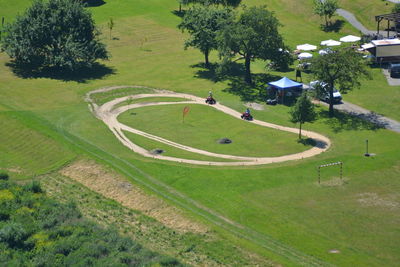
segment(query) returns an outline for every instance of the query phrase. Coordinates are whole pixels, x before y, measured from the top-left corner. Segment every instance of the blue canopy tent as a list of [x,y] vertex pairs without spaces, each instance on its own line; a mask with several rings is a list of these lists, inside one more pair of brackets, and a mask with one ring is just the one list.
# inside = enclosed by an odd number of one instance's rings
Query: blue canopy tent
[[272,88],[276,90],[278,90],[278,95],[281,96],[282,96],[282,103],[283,101],[283,97],[285,93],[283,92],[287,91],[291,91],[295,90],[298,91],[300,90],[301,92],[303,84],[293,81],[286,77],[283,77],[283,78],[277,81],[271,82],[267,84]]
[[283,77],[283,78],[277,81],[272,82],[268,83],[271,86],[279,90],[287,90],[295,88],[302,88],[303,83],[300,83],[293,81],[286,77]]

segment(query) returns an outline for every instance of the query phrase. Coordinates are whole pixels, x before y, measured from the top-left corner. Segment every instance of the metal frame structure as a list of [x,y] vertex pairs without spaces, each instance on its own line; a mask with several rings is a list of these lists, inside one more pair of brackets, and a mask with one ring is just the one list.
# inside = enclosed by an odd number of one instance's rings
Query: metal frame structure
[[380,22],[383,20],[387,20],[387,36],[389,39],[389,33],[390,23],[391,21],[396,23],[400,23],[400,13],[389,13],[391,14],[386,14],[375,16],[375,20],[377,21],[377,34],[379,34],[380,28],[379,30]]
[[320,165],[318,167],[318,182],[320,185],[320,169],[323,167],[327,167],[336,165],[340,165],[340,179],[342,180],[343,167],[343,163],[341,162],[334,162],[336,163],[332,163]]

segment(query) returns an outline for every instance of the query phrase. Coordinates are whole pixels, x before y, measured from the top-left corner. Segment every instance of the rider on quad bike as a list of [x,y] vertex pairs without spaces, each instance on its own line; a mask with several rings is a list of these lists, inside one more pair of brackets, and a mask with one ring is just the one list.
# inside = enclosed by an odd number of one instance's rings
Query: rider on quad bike
[[250,121],[254,119],[253,118],[251,114],[250,115],[250,111],[248,107],[246,110],[241,116],[242,119]]
[[212,95],[212,91],[209,91],[209,96],[206,98],[205,103],[212,105],[216,103],[216,101],[213,97]]

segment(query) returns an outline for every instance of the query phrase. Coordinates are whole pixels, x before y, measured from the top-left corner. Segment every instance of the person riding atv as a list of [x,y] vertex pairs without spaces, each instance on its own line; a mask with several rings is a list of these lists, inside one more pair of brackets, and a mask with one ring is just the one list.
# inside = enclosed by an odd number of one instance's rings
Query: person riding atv
[[254,119],[253,118],[251,114],[250,115],[250,111],[248,107],[246,110],[241,116],[242,119],[250,121]]
[[209,96],[206,98],[205,103],[209,104],[211,105],[216,104],[216,100],[213,98],[212,93],[213,92],[209,91]]

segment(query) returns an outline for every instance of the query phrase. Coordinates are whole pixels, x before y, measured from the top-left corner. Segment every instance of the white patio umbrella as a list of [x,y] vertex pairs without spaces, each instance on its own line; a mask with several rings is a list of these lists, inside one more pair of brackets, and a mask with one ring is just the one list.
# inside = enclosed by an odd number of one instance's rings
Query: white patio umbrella
[[302,53],[298,55],[298,58],[301,59],[308,59],[313,57],[313,55],[309,53]]
[[297,45],[296,49],[299,50],[307,51],[316,50],[317,48],[318,47],[310,44],[303,44],[301,45]]
[[321,45],[328,46],[336,46],[341,45],[341,42],[334,40],[330,39],[328,40],[323,41],[322,40]]
[[326,44],[326,46],[337,46],[341,45],[341,42],[333,40],[332,41]]
[[357,36],[350,35],[340,38],[340,41],[343,42],[355,42],[361,40],[361,38]]
[[329,40],[320,41],[322,42],[319,44],[323,45],[327,45],[326,44],[331,42],[336,40],[329,39]]

